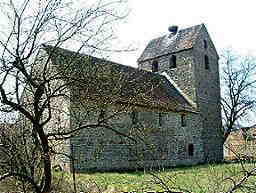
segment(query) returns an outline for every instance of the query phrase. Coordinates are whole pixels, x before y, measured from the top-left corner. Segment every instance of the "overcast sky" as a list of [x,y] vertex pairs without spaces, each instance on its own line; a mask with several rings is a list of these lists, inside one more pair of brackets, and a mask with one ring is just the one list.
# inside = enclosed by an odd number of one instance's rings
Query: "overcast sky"
[[131,10],[130,14],[124,23],[119,26],[117,35],[124,45],[129,43],[138,49],[134,53],[115,54],[112,59],[123,64],[135,66],[136,65],[136,61],[148,42],[152,39],[160,36],[168,32],[167,28],[171,25],[177,25],[181,28],[189,27],[195,25],[203,23],[205,24],[218,51],[227,47],[231,47],[244,53],[250,53],[256,55],[256,21],[256,2],[253,0],[234,0],[216,0],[212,1],[206,0],[128,0],[128,5]]

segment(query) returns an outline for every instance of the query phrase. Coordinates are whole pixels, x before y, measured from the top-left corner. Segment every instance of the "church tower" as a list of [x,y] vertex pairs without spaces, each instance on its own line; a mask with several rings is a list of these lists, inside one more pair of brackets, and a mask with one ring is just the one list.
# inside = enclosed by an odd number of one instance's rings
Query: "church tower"
[[223,143],[221,133],[222,121],[221,123],[220,91],[218,55],[204,24],[203,24],[179,30],[177,26],[171,26],[167,35],[151,40],[138,60],[139,69],[161,74],[168,79],[172,79],[179,88],[194,104],[197,107],[198,115],[203,126],[201,137],[203,142],[204,156],[205,161],[219,161],[223,159]]

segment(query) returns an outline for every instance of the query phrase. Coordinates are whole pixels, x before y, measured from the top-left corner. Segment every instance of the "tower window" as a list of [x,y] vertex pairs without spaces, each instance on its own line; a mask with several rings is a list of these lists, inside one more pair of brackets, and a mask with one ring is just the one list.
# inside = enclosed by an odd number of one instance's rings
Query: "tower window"
[[170,69],[175,68],[177,67],[176,60],[176,56],[174,55],[172,55],[169,60],[169,63]]
[[193,156],[194,154],[194,145],[193,144],[189,144],[188,147],[188,154],[189,156]]
[[207,41],[205,40],[203,41],[204,49],[207,49],[208,47]]
[[205,69],[209,70],[209,59],[207,55],[204,56]]
[[138,123],[138,112],[133,111],[131,114],[132,123],[133,125]]
[[159,68],[158,61],[154,60],[152,64],[152,72],[158,72]]
[[184,127],[186,126],[186,122],[185,115],[183,114],[181,114],[181,126]]

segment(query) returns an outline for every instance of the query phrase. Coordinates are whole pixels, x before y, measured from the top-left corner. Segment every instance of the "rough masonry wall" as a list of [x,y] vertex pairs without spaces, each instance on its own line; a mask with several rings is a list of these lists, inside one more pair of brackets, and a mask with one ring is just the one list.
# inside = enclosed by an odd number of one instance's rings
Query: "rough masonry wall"
[[[159,73],[166,72],[175,82],[179,87],[189,98],[195,102],[198,107],[198,111],[200,112],[200,119],[198,122],[203,125],[204,130],[202,132],[202,140],[204,140],[205,162],[210,161],[219,161],[223,159],[223,143],[221,133],[221,125],[222,127],[221,119],[220,96],[219,71],[218,56],[213,44],[204,26],[196,39],[195,46],[191,49],[180,52],[162,56],[154,59],[149,60],[139,63],[139,68],[150,71],[152,70],[152,65],[153,61],[158,61],[159,65]],[[172,55],[176,56],[177,67],[171,69],[170,66],[169,61]],[[209,62],[209,69],[205,69],[205,56],[207,55]],[[205,43],[207,44],[205,49]]]
[[[194,59],[193,50],[189,49],[191,50],[181,51],[183,52],[174,53],[170,55],[166,55],[153,59],[145,61],[142,62],[138,64],[140,69],[143,69],[148,71],[152,71],[152,65],[153,61],[158,61],[159,65],[159,72],[157,73],[161,73],[166,72],[171,78],[178,86],[189,98],[195,102],[196,100],[196,92],[195,87],[193,65],[192,66]],[[170,64],[169,62],[172,55],[176,55],[176,63],[177,67],[175,68],[170,68]]]
[[[205,156],[206,161],[221,161],[223,158],[223,142],[221,132],[222,123],[221,118],[220,95],[219,65],[218,64],[218,56],[215,49],[213,44],[206,30],[202,30],[199,36],[194,49],[194,69],[196,80],[196,89],[197,96],[198,106],[202,119],[204,129],[202,134],[204,142],[204,146]],[[209,69],[205,69],[205,56],[207,56],[209,60]],[[207,44],[205,49],[205,43]]]
[[[78,136],[74,137],[71,141],[76,159],[75,164],[75,170],[78,171],[98,170],[102,171],[111,170],[132,170],[140,168],[160,168],[181,165],[191,165],[203,162],[203,153],[201,137],[202,129],[202,125],[198,124],[198,114],[186,114],[186,126],[181,128],[181,116],[176,113],[161,113],[161,122],[159,125],[159,112],[153,112],[148,109],[134,108],[138,113],[138,122],[134,125],[131,118],[131,110],[127,110],[123,112],[118,113],[116,117],[107,120],[107,124],[111,129],[107,129],[102,127],[84,129]],[[90,115],[90,123],[96,123],[100,110],[95,109]],[[120,109],[120,107],[110,106],[105,111],[107,116]],[[188,144],[193,144],[194,149],[193,156],[188,156]],[[112,129],[134,138],[135,141],[131,140],[112,131]]]

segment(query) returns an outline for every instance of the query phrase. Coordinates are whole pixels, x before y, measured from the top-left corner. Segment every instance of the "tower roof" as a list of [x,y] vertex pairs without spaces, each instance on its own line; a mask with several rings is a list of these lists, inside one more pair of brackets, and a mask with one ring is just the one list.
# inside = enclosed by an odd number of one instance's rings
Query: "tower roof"
[[193,26],[188,28],[182,29],[174,33],[167,34],[161,37],[154,39],[150,41],[140,57],[139,56],[138,62],[140,62],[158,57],[164,55],[173,53],[188,49],[193,48],[194,45],[198,35],[201,29],[204,25],[205,24],[201,24],[199,25]]

